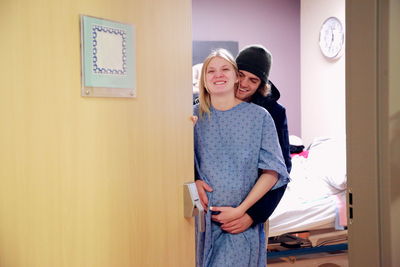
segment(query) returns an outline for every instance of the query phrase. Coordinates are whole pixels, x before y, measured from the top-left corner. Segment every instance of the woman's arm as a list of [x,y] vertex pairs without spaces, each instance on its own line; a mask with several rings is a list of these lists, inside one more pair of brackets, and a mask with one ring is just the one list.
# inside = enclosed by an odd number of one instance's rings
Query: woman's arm
[[250,208],[248,209],[246,213],[251,217],[251,224],[254,225],[260,223],[264,223],[271,215],[276,208],[280,201],[285,191],[287,186],[285,185],[283,186],[273,190],[268,191],[265,195]]
[[263,170],[261,175],[246,198],[245,199],[238,207],[244,213],[263,196],[274,186],[278,179],[278,175],[277,172],[270,170]]
[[212,216],[213,220],[223,224],[243,216],[246,211],[272,188],[278,180],[278,176],[277,172],[270,170],[263,170],[263,171],[256,183],[251,190],[243,202],[239,206],[235,208],[231,207],[210,207],[210,210],[214,212],[216,211],[221,213]]

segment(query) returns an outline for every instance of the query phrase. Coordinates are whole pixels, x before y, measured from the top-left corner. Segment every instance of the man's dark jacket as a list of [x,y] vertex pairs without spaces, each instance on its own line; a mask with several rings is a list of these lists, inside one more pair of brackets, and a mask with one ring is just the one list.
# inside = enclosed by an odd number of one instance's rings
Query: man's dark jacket
[[[282,152],[288,172],[289,174],[292,166],[291,161],[289,139],[287,121],[286,112],[285,108],[278,103],[277,102],[280,97],[280,92],[270,80],[271,88],[271,93],[264,97],[257,92],[252,96],[251,102],[263,107],[268,111],[274,120]],[[246,212],[254,221],[253,225],[265,222],[270,216],[275,209],[281,199],[286,188],[286,185],[279,188],[268,192]]]

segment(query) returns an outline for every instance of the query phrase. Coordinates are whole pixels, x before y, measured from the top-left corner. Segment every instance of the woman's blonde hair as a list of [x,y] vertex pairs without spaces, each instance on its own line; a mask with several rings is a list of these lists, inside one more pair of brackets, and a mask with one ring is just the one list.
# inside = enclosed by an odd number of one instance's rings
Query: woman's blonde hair
[[[238,76],[238,68],[233,56],[228,50],[222,48],[218,48],[220,49],[213,50],[204,61],[201,72],[199,87],[199,114],[201,118],[205,114],[210,114],[211,101],[211,97],[209,92],[206,86],[206,71],[209,64],[213,58],[218,57],[222,58],[229,62],[233,67],[235,71],[236,76]],[[238,81],[235,84],[235,94],[238,86]]]

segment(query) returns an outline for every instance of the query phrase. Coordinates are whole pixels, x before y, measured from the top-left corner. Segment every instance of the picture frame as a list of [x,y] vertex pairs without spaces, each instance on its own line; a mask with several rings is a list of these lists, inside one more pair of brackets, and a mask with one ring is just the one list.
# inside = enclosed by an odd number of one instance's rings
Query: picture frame
[[80,15],[81,33],[81,78],[82,82],[81,95],[85,97],[127,97],[129,98],[136,97],[136,80],[135,49],[135,29],[133,25],[118,22],[90,16]]

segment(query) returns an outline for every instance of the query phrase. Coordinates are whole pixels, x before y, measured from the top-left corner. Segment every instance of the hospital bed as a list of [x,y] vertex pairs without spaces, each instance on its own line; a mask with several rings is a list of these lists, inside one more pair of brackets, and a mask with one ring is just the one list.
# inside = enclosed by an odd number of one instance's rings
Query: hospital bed
[[291,180],[281,201],[267,223],[267,233],[269,237],[267,251],[268,259],[281,258],[289,258],[292,262],[295,256],[306,254],[347,250],[346,190],[346,180],[345,151],[343,147],[338,141],[331,138],[320,137],[315,139],[305,151],[292,157],[292,163]]

